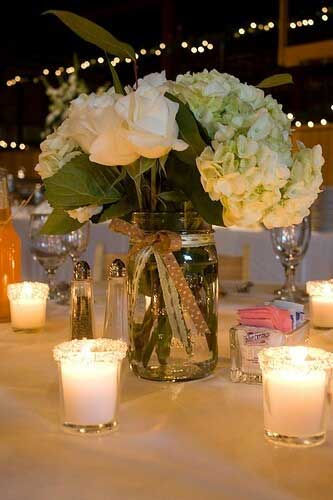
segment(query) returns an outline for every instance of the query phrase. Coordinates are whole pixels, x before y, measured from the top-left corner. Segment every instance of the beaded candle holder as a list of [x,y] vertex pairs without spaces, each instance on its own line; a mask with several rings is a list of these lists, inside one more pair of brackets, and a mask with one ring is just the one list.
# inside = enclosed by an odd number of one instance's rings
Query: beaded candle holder
[[307,281],[307,292],[310,297],[310,315],[312,326],[321,329],[328,329],[333,328],[333,280],[319,280],[315,281]]
[[258,354],[263,379],[264,417],[265,436],[271,442],[284,446],[307,447],[322,444],[326,438],[326,423],[330,398],[330,387],[332,375],[333,359],[333,354],[320,349],[300,346],[284,346],[265,349]]
[[7,288],[7,293],[10,304],[11,322],[13,330],[17,332],[26,332],[24,333],[36,332],[40,330],[45,326],[46,308],[46,304],[49,291],[49,287],[46,283],[32,282],[22,282],[20,283],[9,284]]
[[117,426],[117,416],[119,400],[119,388],[121,363],[127,352],[127,344],[121,340],[101,339],[83,339],[62,343],[54,348],[54,357],[58,364],[60,392],[60,402],[62,421],[64,427],[69,430],[82,433],[99,433],[112,430]]

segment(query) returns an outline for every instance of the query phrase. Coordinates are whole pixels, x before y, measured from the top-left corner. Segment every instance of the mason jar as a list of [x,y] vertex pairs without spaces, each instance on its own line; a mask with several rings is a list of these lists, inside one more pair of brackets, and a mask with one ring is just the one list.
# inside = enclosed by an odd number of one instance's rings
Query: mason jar
[[[207,325],[207,329],[204,334],[198,333],[193,319],[183,307],[179,293],[173,285],[172,276],[160,275],[154,252],[146,248],[135,254],[130,254],[128,265],[129,303],[129,333],[130,341],[129,354],[132,371],[139,377],[160,381],[181,381],[201,378],[210,375],[217,364],[217,320],[218,288],[217,257],[213,229],[195,212],[134,212],[131,221],[148,235],[163,230],[171,231],[181,236],[181,249],[173,253]],[[129,243],[131,247],[138,242],[132,239]]]

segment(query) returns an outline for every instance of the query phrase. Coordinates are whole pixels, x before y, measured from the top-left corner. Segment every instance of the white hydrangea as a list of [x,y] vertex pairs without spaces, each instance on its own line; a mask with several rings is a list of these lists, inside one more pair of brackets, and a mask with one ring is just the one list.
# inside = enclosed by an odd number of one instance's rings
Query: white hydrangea
[[213,200],[220,201],[223,207],[223,219],[226,226],[237,225],[249,228],[263,222],[266,227],[284,226],[300,222],[309,212],[309,208],[317,196],[322,182],[321,171],[323,161],[320,145],[310,150],[303,147],[292,159],[290,135],[290,121],[282,110],[282,106],[270,95],[265,96],[263,91],[255,87],[242,83],[236,78],[227,74],[222,74],[215,70],[208,72],[206,69],[203,73],[181,75],[177,77],[176,83],[169,82],[171,91],[188,104],[196,118],[206,130],[212,141],[197,159],[197,165],[200,172],[202,185]]
[[78,220],[78,222],[83,223],[87,222],[93,215],[97,215],[98,214],[103,210],[103,206],[93,205],[87,205],[89,206],[80,207],[76,209],[66,211],[71,218]]
[[47,136],[47,137],[41,144],[41,153],[39,156],[39,161],[35,169],[41,177],[43,179],[53,176],[58,171],[69,161],[82,153],[77,142],[71,138],[68,129],[68,119],[61,124],[55,132]]

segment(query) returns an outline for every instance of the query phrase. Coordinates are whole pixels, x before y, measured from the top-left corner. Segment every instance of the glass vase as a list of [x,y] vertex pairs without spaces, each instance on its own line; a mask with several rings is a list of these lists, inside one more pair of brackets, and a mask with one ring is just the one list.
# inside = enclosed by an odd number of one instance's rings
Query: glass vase
[[[202,313],[208,328],[204,335],[197,332],[191,317],[181,304],[178,292],[175,307],[181,325],[176,328],[174,321],[170,321],[170,308],[166,306],[161,283],[161,279],[154,253],[150,252],[143,265],[138,269],[140,259],[135,254],[130,256],[128,264],[129,304],[129,329],[130,343],[129,354],[132,370],[139,377],[159,381],[181,381],[201,378],[210,375],[217,364],[217,305],[218,301],[217,266],[217,256],[213,232],[210,225],[206,224],[198,214],[192,212],[159,212],[153,213],[139,212],[133,213],[132,222],[144,231],[147,235],[162,230],[173,231],[181,236],[182,248],[174,254],[190,289]],[[130,247],[138,242],[131,240]]]

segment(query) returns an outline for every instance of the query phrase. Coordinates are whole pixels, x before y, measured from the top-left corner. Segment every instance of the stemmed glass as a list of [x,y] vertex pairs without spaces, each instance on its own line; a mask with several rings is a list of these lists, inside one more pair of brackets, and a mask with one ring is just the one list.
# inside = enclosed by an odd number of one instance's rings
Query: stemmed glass
[[47,279],[50,289],[49,294],[49,298],[53,300],[57,299],[58,296],[57,289],[55,282],[55,275],[58,268],[66,259],[69,253],[68,234],[62,235],[55,235],[41,234],[41,231],[48,218],[49,214],[32,214],[30,220],[30,248],[32,254],[47,273]]
[[304,256],[308,248],[311,235],[311,226],[309,217],[305,217],[300,224],[282,228],[275,228],[271,230],[271,238],[274,252],[284,268],[285,274],[285,282],[281,289],[275,291],[276,297],[282,300],[288,300],[298,302],[306,301],[307,295],[295,285],[295,276],[296,268]]
[[79,259],[81,254],[85,252],[88,246],[90,233],[90,227],[88,222],[80,228],[68,234],[69,254],[72,260],[73,266],[77,263]]

